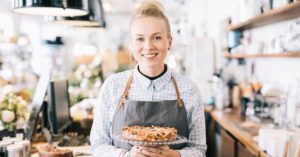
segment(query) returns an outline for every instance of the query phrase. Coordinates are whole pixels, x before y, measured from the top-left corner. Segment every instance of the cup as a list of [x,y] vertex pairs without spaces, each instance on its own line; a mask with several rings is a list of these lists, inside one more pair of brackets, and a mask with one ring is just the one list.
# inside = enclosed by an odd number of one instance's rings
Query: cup
[[21,141],[15,142],[15,144],[18,144],[23,146],[23,153],[24,157],[30,157],[30,141],[26,140]]
[[23,146],[18,144],[10,144],[12,145],[8,145],[6,148],[7,153],[7,157],[25,157],[23,151]]

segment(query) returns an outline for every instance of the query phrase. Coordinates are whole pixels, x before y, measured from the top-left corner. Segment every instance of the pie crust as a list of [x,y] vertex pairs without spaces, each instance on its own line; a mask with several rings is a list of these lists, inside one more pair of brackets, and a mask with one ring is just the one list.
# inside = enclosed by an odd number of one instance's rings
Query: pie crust
[[145,127],[147,126],[139,126],[135,125],[135,126],[124,127],[122,130],[122,137],[125,139],[135,141],[154,142],[161,142],[172,141],[176,140],[177,132],[178,131],[174,128],[169,127],[153,126]]

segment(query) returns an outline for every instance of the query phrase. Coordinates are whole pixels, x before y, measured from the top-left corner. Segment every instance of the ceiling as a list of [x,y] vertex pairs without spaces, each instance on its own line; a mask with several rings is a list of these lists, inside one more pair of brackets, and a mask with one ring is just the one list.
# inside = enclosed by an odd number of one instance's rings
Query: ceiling
[[[113,10],[111,10],[115,13],[119,13],[123,14],[123,13],[127,14],[132,12],[137,4],[145,0],[102,0],[104,4],[106,2],[111,4]],[[184,9],[185,3],[188,1],[186,0],[157,0],[157,1],[161,2],[164,7],[166,12],[169,13],[177,12],[178,10],[182,10],[183,7]],[[1,4],[2,2],[6,3],[11,3],[12,0],[2,0]]]
[[[105,3],[109,3],[111,5],[112,9],[111,13],[129,14],[133,12],[135,7],[141,2],[144,0],[102,0],[104,4]],[[186,0],[159,0],[157,1],[161,2],[165,10],[168,14],[173,14],[177,12],[182,12],[182,11],[184,8]]]

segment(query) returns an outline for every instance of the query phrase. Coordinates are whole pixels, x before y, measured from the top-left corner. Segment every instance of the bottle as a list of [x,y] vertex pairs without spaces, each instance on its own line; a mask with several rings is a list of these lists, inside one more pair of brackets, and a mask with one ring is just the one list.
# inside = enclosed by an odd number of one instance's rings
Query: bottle
[[295,118],[295,126],[299,128],[300,130],[300,101],[299,101],[296,106],[296,108],[295,113],[296,111]]
[[297,84],[297,99],[295,107],[295,117],[294,122],[295,120],[295,126],[300,128],[300,83],[298,79]]
[[255,116],[254,102],[252,102],[250,101],[247,105],[246,112],[247,113],[245,113],[248,118],[253,118],[251,117]]
[[251,65],[251,74],[249,80],[250,83],[253,89],[254,94],[259,94],[260,92],[261,86],[260,82],[259,82],[257,77],[256,74],[255,63],[254,61]]
[[221,78],[216,76],[213,77],[214,87],[215,103],[216,107],[218,110],[222,110],[224,106],[224,101],[223,86],[223,82]]
[[275,106],[273,110],[274,110],[273,113],[274,114],[273,117],[274,122],[279,128],[283,128],[283,129],[288,127],[287,110],[287,101],[285,96],[280,96],[277,101]]
[[246,112],[249,101],[250,103],[252,99],[253,101],[253,92],[248,80],[244,80],[240,85],[242,90],[242,96],[241,100],[240,113],[241,116],[246,116]]
[[292,83],[289,87],[287,103],[287,118],[291,123],[291,127],[296,127],[296,126],[300,127],[300,97],[299,99],[300,93],[300,86],[299,79],[296,79],[296,81]]

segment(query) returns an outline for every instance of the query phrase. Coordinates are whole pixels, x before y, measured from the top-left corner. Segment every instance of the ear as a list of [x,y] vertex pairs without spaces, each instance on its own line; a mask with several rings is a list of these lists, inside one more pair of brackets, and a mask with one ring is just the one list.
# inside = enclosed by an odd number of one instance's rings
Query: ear
[[132,44],[131,40],[128,44],[129,49],[131,52],[132,48]]
[[168,49],[169,51],[172,45],[172,37],[170,37],[169,42],[169,47]]

